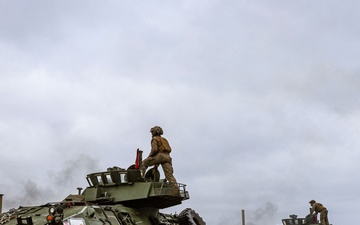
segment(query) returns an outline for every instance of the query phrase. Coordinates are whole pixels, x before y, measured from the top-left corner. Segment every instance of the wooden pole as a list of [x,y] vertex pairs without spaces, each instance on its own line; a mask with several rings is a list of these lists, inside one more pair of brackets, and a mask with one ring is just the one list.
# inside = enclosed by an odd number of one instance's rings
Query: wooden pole
[[0,194],[0,215],[2,212],[2,203],[3,195],[5,194]]
[[245,212],[243,208],[242,211],[242,225],[245,225]]

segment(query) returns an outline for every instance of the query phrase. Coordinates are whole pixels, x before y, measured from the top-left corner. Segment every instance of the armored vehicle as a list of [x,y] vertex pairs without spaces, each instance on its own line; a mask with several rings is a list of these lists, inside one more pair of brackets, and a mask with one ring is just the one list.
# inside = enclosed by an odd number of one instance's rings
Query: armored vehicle
[[312,217],[309,215],[304,218],[298,218],[297,215],[294,214],[289,216],[291,218],[283,219],[282,220],[282,224],[285,225],[321,225],[317,219],[317,216],[312,216]]
[[200,216],[192,208],[187,208],[179,213],[169,214],[159,212],[162,209],[181,204],[185,200],[189,200],[189,194],[185,184],[178,183],[174,185],[169,183],[164,179],[160,179],[160,174],[157,168],[152,168],[147,171],[144,177],[141,174],[139,169],[141,162],[142,151],[138,150],[137,153],[136,163],[125,169],[118,167],[109,168],[105,171],[88,174],[86,178],[89,185],[82,193],[82,188],[78,188],[78,194],[67,196],[63,201],[47,203],[43,205],[35,206],[21,206],[17,209],[11,209],[10,211],[0,214],[0,225],[99,225],[204,225],[206,224]]

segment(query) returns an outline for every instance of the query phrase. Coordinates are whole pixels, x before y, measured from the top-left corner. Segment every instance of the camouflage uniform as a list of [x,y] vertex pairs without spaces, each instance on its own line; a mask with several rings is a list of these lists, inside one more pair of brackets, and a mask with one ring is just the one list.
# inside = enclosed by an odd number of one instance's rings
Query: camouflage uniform
[[311,200],[309,203],[311,204],[310,215],[313,215],[313,213],[317,214],[320,213],[320,221],[322,225],[329,225],[328,216],[328,211],[321,203],[317,203],[315,200]]
[[[176,184],[177,182],[173,174],[172,159],[169,154],[171,152],[171,148],[167,140],[159,135],[163,134],[163,132],[160,127],[155,127],[150,130],[152,134],[151,147],[151,151],[148,157],[142,161],[141,172],[144,176],[146,169],[150,166],[161,164],[166,178],[169,182],[169,183]],[[158,129],[155,128],[160,128]]]

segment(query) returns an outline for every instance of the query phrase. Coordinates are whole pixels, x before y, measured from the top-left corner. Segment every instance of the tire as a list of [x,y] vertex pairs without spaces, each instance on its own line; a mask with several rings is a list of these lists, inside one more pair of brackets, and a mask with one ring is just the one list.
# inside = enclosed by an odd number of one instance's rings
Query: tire
[[202,218],[203,217],[200,217],[198,213],[197,213],[193,210],[190,208],[186,208],[186,209],[182,211],[179,215],[179,225],[206,225],[206,224]]

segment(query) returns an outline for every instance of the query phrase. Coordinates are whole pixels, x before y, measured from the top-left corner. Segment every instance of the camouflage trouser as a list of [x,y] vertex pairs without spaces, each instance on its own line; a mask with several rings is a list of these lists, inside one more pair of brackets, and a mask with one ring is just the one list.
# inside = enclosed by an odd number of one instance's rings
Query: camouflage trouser
[[326,208],[324,209],[320,212],[320,221],[322,225],[329,225],[328,216],[328,211]]
[[177,182],[173,174],[172,159],[169,154],[163,153],[158,153],[157,155],[150,157],[147,158],[142,161],[141,171],[144,176],[145,173],[147,168],[150,166],[161,164],[166,178],[169,182],[169,183],[176,184]]

